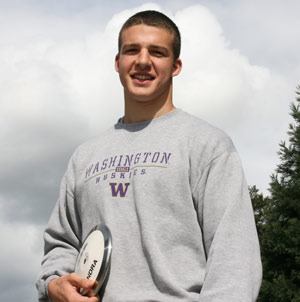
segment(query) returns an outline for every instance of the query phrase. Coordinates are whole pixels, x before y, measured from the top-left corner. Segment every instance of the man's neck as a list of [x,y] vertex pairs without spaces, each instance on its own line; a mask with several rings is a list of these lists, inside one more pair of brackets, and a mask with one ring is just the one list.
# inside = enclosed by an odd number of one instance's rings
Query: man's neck
[[175,108],[172,101],[172,93],[171,89],[167,95],[163,95],[155,100],[141,101],[137,99],[132,99],[125,95],[125,112],[123,120],[124,123],[133,123],[147,121],[161,116],[171,111]]
[[125,113],[123,120],[124,123],[134,123],[146,121],[159,117],[171,111],[175,108],[173,104],[169,104],[169,105],[158,109],[156,108],[150,108],[150,106],[144,106],[144,108],[135,108],[135,110],[128,113]]

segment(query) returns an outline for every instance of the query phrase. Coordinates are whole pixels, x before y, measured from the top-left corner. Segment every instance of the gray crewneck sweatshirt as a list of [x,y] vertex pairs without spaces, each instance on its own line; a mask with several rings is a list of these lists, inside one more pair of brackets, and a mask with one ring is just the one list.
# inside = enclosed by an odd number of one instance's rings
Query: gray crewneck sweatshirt
[[101,223],[107,224],[113,236],[113,249],[110,275],[102,302],[153,301],[169,302],[182,301],[221,302],[244,302],[256,300],[261,282],[261,265],[259,245],[251,203],[239,157],[229,137],[220,130],[178,108],[160,117],[143,123],[124,124],[120,122],[97,138],[87,142],[78,147],[71,159],[61,184],[59,199],[53,211],[44,235],[45,243],[45,255],[42,262],[42,269],[37,284],[40,301],[47,301],[47,283],[54,277],[73,272],[80,244],[95,225]]

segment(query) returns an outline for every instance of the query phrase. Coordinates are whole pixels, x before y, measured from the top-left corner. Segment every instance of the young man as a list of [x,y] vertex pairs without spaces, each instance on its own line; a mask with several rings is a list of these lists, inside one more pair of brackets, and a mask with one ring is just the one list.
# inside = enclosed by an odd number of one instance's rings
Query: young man
[[[60,196],[45,232],[45,252],[41,275],[37,284],[41,301],[65,302],[130,301],[162,301],[240,302],[256,301],[261,281],[261,267],[259,246],[249,194],[237,152],[227,135],[203,121],[174,107],[172,100],[173,77],[179,74],[181,69],[180,52],[180,34],[175,24],[163,14],[153,11],[144,11],[132,16],[122,27],[119,37],[119,52],[116,57],[115,66],[124,89],[125,113],[115,126],[105,132],[99,137],[80,146],[72,156],[61,186]],[[82,297],[77,290],[82,287],[88,290],[92,288],[93,281],[80,279],[73,272],[80,243],[94,226],[103,222],[110,228],[113,238],[113,247],[111,271],[103,297]]]

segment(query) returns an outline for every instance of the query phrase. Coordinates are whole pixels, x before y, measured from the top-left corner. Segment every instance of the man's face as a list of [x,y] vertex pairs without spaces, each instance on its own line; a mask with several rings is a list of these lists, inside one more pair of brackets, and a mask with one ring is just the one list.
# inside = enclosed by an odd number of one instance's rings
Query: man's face
[[120,53],[116,56],[115,67],[118,73],[125,92],[125,99],[133,100],[141,102],[154,101],[162,97],[167,96],[172,88],[172,77],[180,73],[181,67],[181,63],[180,59],[174,60],[172,49],[172,44],[173,38],[171,33],[162,28],[144,25],[134,25],[124,30],[122,34],[122,43]]

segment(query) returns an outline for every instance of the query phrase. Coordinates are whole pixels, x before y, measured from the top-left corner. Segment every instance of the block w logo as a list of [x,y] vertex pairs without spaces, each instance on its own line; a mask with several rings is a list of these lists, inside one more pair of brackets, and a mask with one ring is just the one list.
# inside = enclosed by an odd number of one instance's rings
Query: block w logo
[[127,192],[128,186],[131,184],[129,183],[109,183],[111,188],[112,194],[113,197],[117,197],[119,195],[121,197],[125,197]]

